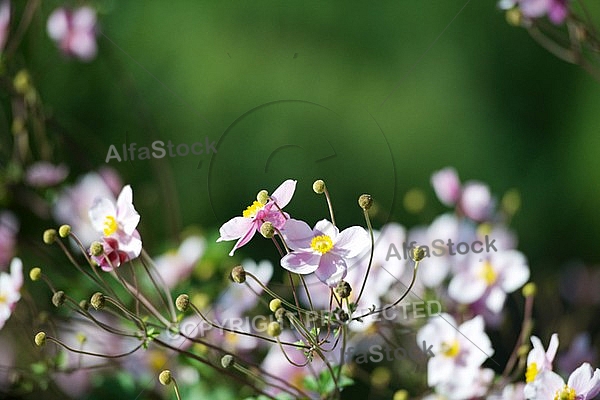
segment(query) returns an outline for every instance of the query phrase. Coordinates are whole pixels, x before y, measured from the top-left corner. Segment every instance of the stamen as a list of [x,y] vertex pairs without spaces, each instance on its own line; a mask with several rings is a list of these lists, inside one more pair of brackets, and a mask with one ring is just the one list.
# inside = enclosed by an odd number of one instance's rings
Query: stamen
[[104,224],[104,228],[103,232],[105,236],[109,236],[116,232],[118,228],[118,224],[114,216],[107,216],[105,219]]
[[315,237],[314,237],[311,242],[311,248],[316,251],[322,254],[324,254],[330,251],[333,247],[333,242],[331,238],[329,236],[325,235],[320,235]]
[[251,218],[255,216],[264,206],[264,204],[263,204],[258,201],[255,201],[243,211],[242,216],[245,218]]

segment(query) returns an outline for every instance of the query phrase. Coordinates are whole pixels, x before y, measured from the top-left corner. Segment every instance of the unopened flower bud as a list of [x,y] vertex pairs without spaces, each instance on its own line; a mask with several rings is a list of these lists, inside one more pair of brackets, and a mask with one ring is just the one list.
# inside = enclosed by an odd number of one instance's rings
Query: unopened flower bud
[[257,195],[257,201],[263,205],[267,203],[269,199],[269,196],[268,191],[264,190],[261,190]]
[[282,306],[275,311],[275,318],[279,321],[283,321],[283,318],[286,312],[286,311]]
[[42,271],[41,273],[41,268],[37,267],[35,267],[31,269],[29,273],[29,276],[32,281],[36,281],[40,279],[41,277]]
[[338,282],[337,287],[336,285],[335,291],[336,295],[340,298],[347,298],[349,297],[352,290],[350,285],[348,282],[342,280],[342,281]]
[[13,84],[16,92],[22,95],[26,94],[30,90],[31,86],[31,81],[29,73],[26,70],[22,69],[15,76],[13,80]]
[[60,227],[58,232],[59,232],[60,237],[64,238],[68,237],[71,231],[71,226],[66,224],[61,226]]
[[172,381],[172,376],[170,370],[163,370],[159,375],[159,382],[163,385],[169,385]]
[[523,23],[523,15],[521,11],[518,7],[517,7],[507,10],[505,15],[507,23],[514,26],[521,26]]
[[282,331],[281,326],[278,322],[274,321],[273,321],[268,324],[267,329],[267,334],[272,337],[276,337],[280,335]]
[[281,304],[282,304],[280,299],[272,299],[269,304],[269,309],[273,312],[277,311],[281,306]]
[[103,308],[105,304],[105,299],[104,295],[100,292],[96,292],[91,298],[90,303],[94,309],[99,310]]
[[349,320],[349,316],[348,313],[343,310],[340,310],[338,314],[340,321],[345,322]]
[[373,203],[373,199],[371,195],[367,194],[363,194],[359,197],[358,202],[359,206],[364,210],[368,210],[372,207]]
[[267,221],[262,224],[260,228],[260,232],[263,236],[264,237],[268,239],[273,237],[275,233],[275,229],[272,223],[268,221]]
[[520,346],[517,351],[517,355],[521,357],[527,356],[531,348],[530,347],[528,344],[524,344]]
[[95,241],[91,243],[90,248],[90,254],[97,257],[103,254],[104,250],[102,243],[98,242],[99,241]]
[[44,243],[47,244],[53,244],[56,239],[56,237],[57,233],[55,229],[46,229],[48,230],[44,231],[43,238]]
[[529,282],[523,287],[522,292],[523,296],[526,297],[530,297],[535,296],[537,289],[536,284],[532,282]]
[[316,180],[313,184],[313,191],[318,194],[322,194],[324,192],[325,188],[325,184],[323,180]]
[[176,302],[176,306],[179,311],[184,312],[188,309],[190,301],[189,296],[186,294],[182,294],[177,297]]
[[227,354],[221,358],[221,364],[223,368],[227,369],[233,366],[235,362],[235,361],[232,355]]
[[64,291],[58,291],[54,293],[52,297],[52,302],[55,307],[59,307],[63,305],[66,297]]
[[35,336],[34,340],[35,344],[39,347],[41,347],[45,344],[46,340],[46,336],[45,332],[38,332]]
[[409,393],[405,390],[399,390],[393,394],[393,400],[408,400],[409,398]]
[[425,252],[423,247],[417,246],[418,247],[414,247],[411,252],[411,258],[416,262],[418,262],[424,259],[425,255]]
[[233,281],[240,284],[245,282],[246,280],[246,273],[244,269],[241,265],[237,265],[239,266],[234,267],[231,272],[231,277]]
[[84,310],[86,311],[88,310],[90,305],[87,299],[84,299],[79,302],[79,307]]

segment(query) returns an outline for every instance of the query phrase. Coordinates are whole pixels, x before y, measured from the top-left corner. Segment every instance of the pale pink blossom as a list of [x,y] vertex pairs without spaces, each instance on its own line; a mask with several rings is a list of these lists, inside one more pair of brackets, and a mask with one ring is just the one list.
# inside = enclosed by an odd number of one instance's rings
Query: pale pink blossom
[[535,18],[539,18],[547,15],[550,21],[557,25],[562,24],[567,16],[568,14],[568,0],[501,0],[499,3],[499,7],[503,9],[509,9],[517,5],[525,17],[534,19]]
[[0,270],[6,269],[9,265],[15,253],[15,250],[17,235],[19,228],[19,223],[16,217],[12,212],[6,211],[2,211],[0,214]]
[[540,384],[535,396],[531,397],[526,395],[528,399],[535,400],[574,399],[572,400],[589,400],[595,398],[600,392],[600,369],[593,369],[590,364],[584,363],[569,376],[567,383],[564,382],[563,378],[554,372],[550,371],[545,371],[540,378]]
[[204,238],[197,236],[190,236],[181,243],[177,250],[171,251],[157,257],[154,260],[157,271],[164,283],[168,288],[172,288],[189,277],[198,261],[202,256],[206,247],[206,242]]
[[525,284],[529,278],[530,273],[525,256],[517,250],[509,250],[490,254],[481,258],[476,255],[472,256],[467,268],[457,272],[448,286],[448,292],[451,298],[463,304],[471,304],[482,300],[486,307],[493,313],[499,313],[504,305],[507,293],[511,293]]
[[417,344],[426,343],[435,355],[428,360],[427,384],[431,387],[436,387],[440,385],[446,385],[454,380],[459,370],[463,371],[467,375],[478,370],[485,360],[494,354],[491,342],[484,330],[484,320],[480,315],[458,326],[454,318],[449,314],[441,313],[429,319],[428,323],[417,332]]
[[42,188],[54,186],[64,181],[68,174],[68,169],[64,164],[56,165],[43,161],[35,163],[28,168],[25,174],[25,181],[29,186]]
[[73,56],[85,61],[90,61],[95,57],[97,52],[96,37],[96,12],[91,8],[85,6],[74,10],[69,10],[65,8],[58,8],[49,16],[47,24],[47,30],[49,35],[66,55]]
[[337,227],[327,220],[320,220],[312,230],[304,221],[291,219],[287,221],[283,234],[287,245],[293,251],[281,259],[281,266],[290,271],[301,275],[314,273],[320,281],[330,286],[334,286],[347,275],[347,261],[362,254],[369,245],[369,236],[364,228],[357,226],[350,227],[340,232]]
[[544,383],[542,379],[544,373],[553,370],[553,363],[559,344],[558,334],[554,333],[551,337],[547,350],[545,350],[539,338],[535,336],[531,336],[531,340],[533,347],[530,351],[527,358],[527,367],[525,375],[526,384],[524,389],[524,393],[527,398],[535,398],[541,387]]
[[9,0],[3,0],[0,4],[0,52],[1,54],[6,44],[8,37],[10,25],[11,9],[11,5]]
[[442,203],[448,206],[453,206],[459,200],[461,192],[461,184],[456,170],[450,166],[435,172],[431,177],[431,183],[438,198]]
[[89,217],[95,230],[102,235],[104,241],[104,245],[109,247],[111,252],[108,255],[105,247],[105,256],[111,261],[104,264],[100,264],[104,270],[110,270],[112,261],[117,262],[111,266],[114,268],[118,267],[123,260],[123,253],[128,260],[138,257],[142,249],[142,243],[138,232],[136,228],[140,220],[140,216],[137,212],[133,204],[133,193],[131,188],[128,184],[122,190],[117,199],[116,204],[108,198],[97,198],[89,211]]
[[466,216],[476,221],[482,221],[486,220],[490,217],[493,210],[494,202],[489,187],[481,182],[476,181],[466,182],[462,191],[459,203],[459,207]]
[[11,315],[17,303],[21,298],[20,291],[23,283],[22,262],[19,258],[13,258],[10,265],[10,274],[5,272],[0,272],[0,329],[2,328]]
[[276,229],[281,230],[290,216],[281,211],[290,201],[294,193],[297,181],[293,180],[286,180],[270,195],[270,199],[263,205],[259,201],[255,201],[247,209],[243,211],[242,216],[234,217],[219,228],[220,236],[216,242],[234,240],[238,240],[229,254],[231,257],[237,249],[248,243],[259,230],[264,222],[271,222]]

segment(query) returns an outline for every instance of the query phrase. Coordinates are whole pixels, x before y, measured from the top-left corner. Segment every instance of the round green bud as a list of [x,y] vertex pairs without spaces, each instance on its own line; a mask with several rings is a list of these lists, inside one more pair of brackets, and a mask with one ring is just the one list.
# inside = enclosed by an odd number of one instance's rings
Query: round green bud
[[56,237],[57,233],[55,229],[46,229],[48,230],[44,231],[43,238],[44,243],[47,244],[53,244],[56,239]]
[[71,226],[66,224],[61,226],[60,225],[59,232],[58,230],[60,237],[64,238],[68,237],[71,232]]
[[520,9],[516,7],[511,9],[507,10],[505,15],[507,23],[513,26],[521,26],[523,23],[523,15]]
[[267,329],[267,334],[272,337],[276,337],[280,335],[282,331],[281,326],[278,322],[274,321],[273,321],[268,324]]
[[340,321],[345,322],[349,320],[349,316],[347,312],[343,310],[340,310],[338,313],[338,318],[339,316]]
[[235,362],[234,357],[231,355],[227,354],[221,358],[221,364],[223,368],[227,369],[233,366]]
[[176,303],[177,308],[180,312],[184,312],[188,309],[190,301],[189,296],[186,294],[182,294],[177,297],[175,304]]
[[325,184],[323,180],[316,180],[313,184],[313,191],[318,194],[322,194],[325,190]]
[[22,95],[26,94],[30,90],[31,86],[31,81],[29,73],[26,70],[22,69],[15,76],[13,80],[13,84],[16,92]]
[[55,307],[59,307],[63,305],[65,300],[66,295],[65,295],[64,291],[57,291],[53,294],[52,298],[52,302]]
[[161,384],[166,386],[167,385],[171,384],[172,380],[172,376],[170,370],[163,370],[159,375],[159,381]]
[[359,197],[358,202],[359,206],[364,210],[368,210],[372,207],[373,203],[373,199],[371,195],[367,194],[363,194]]
[[409,398],[409,393],[405,390],[399,390],[393,394],[393,400],[408,400]]
[[84,299],[79,302],[79,307],[84,310],[87,311],[89,308],[90,304],[87,299]]
[[275,229],[272,223],[268,221],[267,221],[262,224],[260,228],[260,232],[262,236],[268,239],[273,237],[275,233]]
[[103,308],[104,308],[105,303],[105,299],[104,295],[100,292],[96,292],[91,298],[90,303],[94,309],[99,310]]
[[257,201],[263,205],[267,203],[269,199],[269,196],[268,191],[264,190],[261,190],[257,195]]
[[98,242],[99,241],[95,241],[91,243],[90,248],[90,254],[97,257],[103,254],[104,253],[104,249],[102,243]]
[[35,344],[39,347],[41,347],[45,345],[46,340],[46,336],[45,332],[39,332],[35,335],[34,340]]
[[269,304],[269,308],[272,312],[276,312],[281,306],[282,303],[280,299],[272,299]]
[[246,273],[244,269],[241,265],[237,265],[239,266],[234,267],[231,272],[231,279],[235,282],[240,284],[245,282],[246,280]]
[[425,252],[423,248],[419,246],[415,247],[411,250],[411,258],[416,262],[422,261],[425,256]]
[[532,282],[529,282],[523,287],[522,292],[523,296],[526,297],[531,297],[536,295],[537,289],[536,284]]
[[349,297],[352,290],[350,285],[348,282],[342,280],[342,281],[338,282],[338,283],[335,289],[334,288],[336,295],[340,298],[347,298]]
[[35,267],[31,269],[29,273],[29,276],[32,281],[36,281],[40,279],[42,274],[41,268],[37,267]]

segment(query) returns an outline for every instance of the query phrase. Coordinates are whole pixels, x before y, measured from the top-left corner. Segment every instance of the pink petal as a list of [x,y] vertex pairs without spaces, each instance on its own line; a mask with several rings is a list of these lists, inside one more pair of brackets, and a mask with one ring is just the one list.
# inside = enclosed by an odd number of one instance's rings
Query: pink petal
[[460,201],[461,208],[465,215],[474,220],[479,221],[485,220],[488,217],[491,210],[492,202],[491,194],[488,186],[479,182],[468,182],[464,186]]
[[129,184],[122,189],[122,190],[117,200],[117,219],[123,230],[126,234],[131,235],[137,226],[140,220],[140,216],[135,209],[132,202],[132,190]]
[[284,226],[281,232],[289,248],[293,250],[309,250],[311,242],[314,236],[313,231],[306,222],[299,220],[289,219]]
[[68,51],[72,54],[84,61],[89,61],[93,59],[96,55],[97,51],[96,39],[94,34],[89,32],[80,32],[75,32],[70,36],[68,44]]
[[58,41],[62,41],[64,37],[68,34],[69,25],[68,20],[67,12],[63,8],[59,8],[52,13],[48,19],[47,26],[47,30],[48,34],[53,40]]
[[292,272],[299,274],[308,274],[316,271],[319,266],[319,261],[321,257],[320,255],[304,252],[300,252],[296,253],[292,252],[283,257],[280,262],[281,266],[286,269]]
[[72,17],[72,23],[73,29],[80,30],[92,30],[96,22],[96,12],[92,8],[88,7],[82,7],[73,12]]
[[461,303],[470,304],[476,301],[482,297],[487,287],[485,283],[481,279],[477,279],[465,273],[458,274],[451,281],[448,288],[448,292],[451,298]]
[[525,284],[529,278],[530,272],[524,255],[518,251],[514,250],[510,250],[502,253],[501,255],[494,257],[494,261],[499,260],[498,268],[502,275],[500,285],[506,293],[511,293]]
[[108,199],[104,198],[96,198],[92,206],[89,210],[88,214],[93,227],[98,232],[103,232],[104,228],[105,228],[104,224],[107,216],[116,216],[116,210],[113,202]]
[[506,298],[506,294],[503,290],[496,286],[495,286],[490,289],[490,291],[485,300],[485,303],[488,309],[494,313],[499,313],[502,309]]
[[253,224],[252,219],[238,216],[233,218],[221,226],[219,230],[220,236],[217,240],[217,242],[223,241],[234,240],[246,235],[251,228]]
[[364,252],[370,245],[370,240],[369,235],[364,228],[357,226],[353,226],[342,231],[337,237],[335,244],[335,252],[348,258],[352,258],[357,256]]
[[250,241],[253,237],[259,228],[260,227],[259,222],[260,221],[253,221],[248,232],[242,237],[238,240],[231,251],[230,251],[229,255],[232,256],[236,250],[244,245]]
[[324,219],[317,222],[313,230],[314,233],[318,235],[322,234],[328,236],[335,242],[337,242],[337,236],[339,232],[338,228],[329,221]]
[[321,256],[318,267],[314,272],[319,280],[331,287],[335,286],[339,281],[345,278],[347,270],[344,259],[334,254],[329,253]]
[[286,180],[273,192],[271,196],[276,203],[279,208],[284,208],[290,201],[295,191],[297,180]]
[[442,203],[448,206],[454,205],[459,198],[461,186],[458,175],[455,169],[451,167],[448,167],[434,173],[431,178],[431,183],[438,198]]

